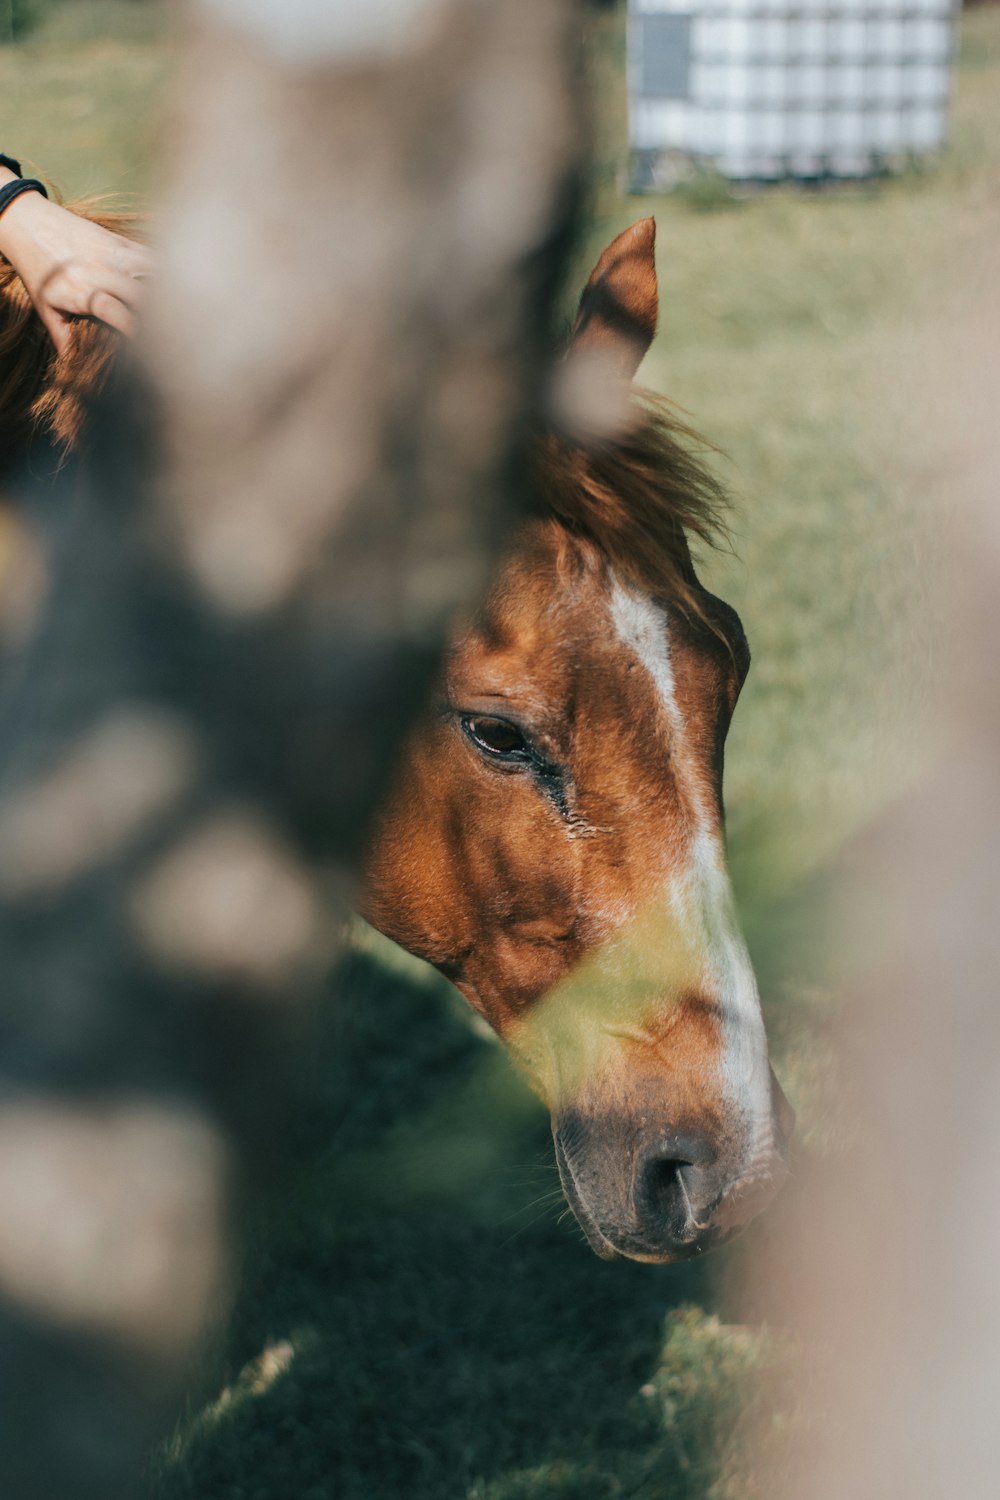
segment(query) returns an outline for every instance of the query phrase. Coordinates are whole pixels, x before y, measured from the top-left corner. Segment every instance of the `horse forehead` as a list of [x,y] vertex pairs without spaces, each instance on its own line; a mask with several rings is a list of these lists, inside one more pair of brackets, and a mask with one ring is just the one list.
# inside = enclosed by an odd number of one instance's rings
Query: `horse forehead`
[[473,629],[457,642],[452,663],[474,670],[489,669],[499,678],[507,677],[513,686],[523,683],[557,692],[568,690],[579,665],[607,653],[607,586],[595,570],[567,580],[551,555],[515,556],[508,564]]
[[571,707],[587,720],[618,717],[625,739],[634,744],[663,729],[665,720],[676,728],[689,705],[683,634],[674,642],[669,610],[621,579],[609,565],[567,567],[551,549],[535,547],[512,557],[476,626],[459,640],[451,656],[452,674],[487,691],[521,693],[554,709]]

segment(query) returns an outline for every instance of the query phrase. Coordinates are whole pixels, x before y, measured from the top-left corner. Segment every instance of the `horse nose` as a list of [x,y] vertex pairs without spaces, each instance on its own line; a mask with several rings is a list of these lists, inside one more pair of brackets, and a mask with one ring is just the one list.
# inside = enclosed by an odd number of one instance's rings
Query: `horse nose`
[[698,1223],[697,1205],[704,1196],[704,1178],[715,1154],[707,1139],[692,1136],[648,1146],[636,1161],[633,1196],[636,1215],[643,1230],[657,1238],[684,1245],[693,1241],[706,1226]]
[[553,1133],[560,1176],[566,1196],[592,1248],[604,1258],[620,1255],[639,1260],[666,1263],[691,1257],[731,1238],[756,1216],[777,1191],[787,1170],[784,1148],[774,1129],[762,1141],[721,1131],[716,1121],[693,1127],[687,1123],[680,1129],[643,1119],[639,1139],[634,1118],[569,1112],[553,1118]]

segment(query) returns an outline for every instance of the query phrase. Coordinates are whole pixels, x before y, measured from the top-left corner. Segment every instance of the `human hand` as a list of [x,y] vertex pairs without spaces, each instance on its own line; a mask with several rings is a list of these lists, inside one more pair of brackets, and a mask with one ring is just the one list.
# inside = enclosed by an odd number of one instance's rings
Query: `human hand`
[[[148,248],[78,215],[35,192],[23,192],[0,215],[0,250],[18,273],[57,350],[62,353],[70,340],[73,318],[84,316],[99,319],[128,336],[134,331],[134,314],[141,296],[144,281],[154,266]],[[0,167],[0,185],[14,176]]]

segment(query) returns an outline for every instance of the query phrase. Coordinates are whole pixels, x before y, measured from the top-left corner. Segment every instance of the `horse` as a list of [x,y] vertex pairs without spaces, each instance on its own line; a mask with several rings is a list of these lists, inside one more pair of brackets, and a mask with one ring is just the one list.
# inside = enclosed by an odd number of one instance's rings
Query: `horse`
[[477,617],[455,626],[435,703],[411,739],[370,845],[361,910],[375,927],[443,972],[499,1035],[551,1112],[556,1158],[565,1195],[595,1253],[658,1263],[685,1258],[733,1236],[766,1205],[785,1176],[793,1114],[771,1070],[754,973],[735,915],[724,850],[722,782],[724,742],[750,658],[737,611],[700,586],[688,539],[718,536],[722,495],[667,403],[636,390],[633,377],[656,332],[658,313],[654,220],[646,218],[619,235],[601,255],[584,289],[564,363],[564,381],[590,387],[613,417],[611,432],[549,431],[537,443],[532,506]]
[[[738,613],[700,585],[690,543],[719,536],[723,496],[670,405],[634,385],[658,322],[654,220],[644,218],[608,245],[586,283],[560,372],[561,409],[534,442],[525,516],[478,614],[455,624],[432,702],[406,744],[393,787],[371,833],[359,909],[373,926],[444,974],[497,1033],[550,1111],[557,1164],[567,1200],[596,1254],[664,1264],[699,1253],[735,1235],[769,1202],[785,1177],[793,1114],[770,1068],[756,980],[737,920],[724,852],[723,745],[750,659]],[[15,277],[0,275],[0,348],[13,319],[26,352],[21,383],[7,381],[0,413],[10,432],[40,426],[66,448],[78,440],[84,394],[104,377],[114,339],[95,325],[82,323],[75,354],[46,356]]]

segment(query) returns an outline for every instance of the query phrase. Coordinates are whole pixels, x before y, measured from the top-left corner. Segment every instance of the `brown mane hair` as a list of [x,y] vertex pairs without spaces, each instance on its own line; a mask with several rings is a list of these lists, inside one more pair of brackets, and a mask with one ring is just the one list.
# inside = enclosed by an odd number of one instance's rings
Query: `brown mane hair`
[[[82,317],[75,320],[72,336],[64,352],[58,354],[22,283],[12,265],[0,254],[0,451],[6,460],[23,450],[37,431],[46,432],[65,453],[74,447],[81,436],[86,402],[100,391],[108,376],[120,335],[96,319]],[[111,230],[137,238],[137,219],[134,215],[73,205],[74,211]]]
[[689,541],[692,537],[712,548],[729,544],[725,515],[729,504],[724,489],[699,457],[710,446],[677,417],[669,401],[655,393],[637,390],[632,399],[632,419],[624,431],[610,439],[587,441],[551,434],[542,439],[537,470],[538,493],[544,509],[571,532],[587,537],[631,583],[679,607],[689,616],[709,625],[691,558]]

